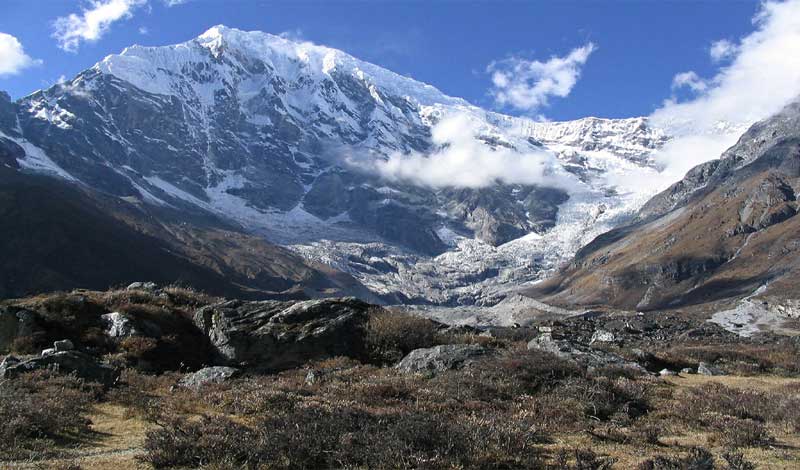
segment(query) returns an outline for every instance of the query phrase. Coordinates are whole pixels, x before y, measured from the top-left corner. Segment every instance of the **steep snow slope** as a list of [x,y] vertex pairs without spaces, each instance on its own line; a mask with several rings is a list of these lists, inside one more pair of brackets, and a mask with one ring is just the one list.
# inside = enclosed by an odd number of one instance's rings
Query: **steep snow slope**
[[[651,194],[649,189],[625,183],[655,173],[652,155],[668,138],[664,131],[649,127],[645,118],[615,120],[588,118],[570,122],[544,123],[485,111],[427,85],[352,57],[340,51],[258,32],[246,32],[219,26],[188,42],[168,47],[131,47],[107,58],[68,82],[21,99],[13,116],[4,119],[0,108],[0,137],[23,149],[20,167],[45,170],[117,196],[175,208],[198,207],[228,218],[315,261],[321,261],[353,275],[389,301],[489,305],[501,300],[507,287],[539,279],[598,234],[629,218]],[[474,126],[479,149],[493,155],[508,152],[543,163],[541,180],[520,183],[496,181],[474,187],[430,187],[412,179],[384,178],[372,171],[374,162],[422,154],[434,159],[442,149],[431,136],[437,125],[452,116],[465,116]]]

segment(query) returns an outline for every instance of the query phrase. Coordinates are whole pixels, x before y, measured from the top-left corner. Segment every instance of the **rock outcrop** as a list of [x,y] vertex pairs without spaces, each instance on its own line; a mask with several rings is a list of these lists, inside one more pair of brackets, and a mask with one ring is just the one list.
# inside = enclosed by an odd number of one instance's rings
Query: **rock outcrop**
[[365,350],[365,331],[370,305],[354,298],[342,298],[295,302],[265,301],[256,302],[228,301],[202,308],[195,315],[195,323],[208,337],[216,352],[218,364],[246,366],[258,370],[281,370],[297,366],[313,359],[338,356],[363,357]]
[[527,348],[530,350],[536,349],[551,353],[561,358],[578,363],[590,369],[596,369],[608,367],[619,367],[633,370],[645,374],[647,370],[639,364],[625,359],[618,355],[567,339],[546,331],[542,333],[528,343]]
[[207,384],[219,384],[234,378],[240,374],[240,370],[236,368],[221,366],[214,366],[201,369],[193,373],[187,375],[180,381],[180,385],[187,388],[198,389]]
[[442,345],[429,348],[417,349],[411,352],[396,366],[400,371],[408,373],[421,372],[441,372],[447,370],[461,369],[470,365],[483,358],[488,354],[488,350],[481,346],[472,344],[456,344],[452,345]]
[[29,359],[20,361],[6,359],[0,367],[0,379],[12,379],[22,374],[39,370],[49,370],[60,373],[73,374],[86,381],[99,383],[105,386],[112,386],[119,377],[119,371],[115,368],[102,363],[94,357],[79,351],[72,350],[60,351],[53,347],[52,352]]
[[692,169],[682,180],[649,201],[641,210],[633,223],[621,226],[599,236],[578,251],[573,261],[556,276],[533,287],[528,294],[540,300],[557,305],[604,305],[638,311],[660,310],[747,297],[757,292],[765,297],[773,294],[782,300],[800,298],[800,289],[795,281],[800,271],[800,259],[797,255],[800,239],[797,196],[800,187],[800,100],[787,106],[774,116],[755,124],[722,156]]

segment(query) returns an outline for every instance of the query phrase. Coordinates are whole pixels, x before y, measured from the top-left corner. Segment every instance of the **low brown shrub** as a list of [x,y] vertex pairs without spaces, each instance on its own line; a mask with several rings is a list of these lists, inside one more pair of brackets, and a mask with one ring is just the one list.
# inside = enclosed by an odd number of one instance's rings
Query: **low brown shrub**
[[177,418],[170,420],[161,428],[149,433],[145,442],[146,453],[143,460],[157,468],[192,467],[212,463],[238,466],[242,468],[274,468],[297,469],[320,468],[530,468],[540,466],[540,460],[532,445],[537,441],[535,433],[525,426],[510,426],[499,423],[468,422],[463,416],[434,414],[410,410],[400,413],[374,414],[351,407],[302,407],[267,416],[247,427],[225,418],[205,418],[193,421]]
[[611,470],[616,460],[612,458],[606,458],[598,456],[595,452],[589,449],[560,449],[556,455],[554,464],[552,467],[556,470]]
[[682,458],[665,456],[658,456],[641,463],[638,467],[639,470],[714,470],[715,467],[713,454],[705,448],[699,447],[695,447],[690,450],[688,455]]
[[762,423],[749,419],[742,419],[724,415],[711,415],[702,418],[708,423],[709,427],[715,431],[712,441],[717,442],[727,447],[737,448],[740,447],[759,447],[771,445],[776,440],[770,434]]
[[0,449],[0,459],[20,459],[35,455],[53,454],[52,440],[58,437],[89,432],[89,422],[85,417],[89,407],[100,395],[102,388],[95,384],[88,384],[71,376],[58,376],[44,371],[21,375],[15,379],[0,381],[0,442],[4,442]]
[[431,347],[440,344],[437,334],[438,328],[436,324],[430,320],[408,313],[387,311],[382,309],[370,312],[366,339],[370,360],[377,364],[392,364],[397,362],[414,349]]

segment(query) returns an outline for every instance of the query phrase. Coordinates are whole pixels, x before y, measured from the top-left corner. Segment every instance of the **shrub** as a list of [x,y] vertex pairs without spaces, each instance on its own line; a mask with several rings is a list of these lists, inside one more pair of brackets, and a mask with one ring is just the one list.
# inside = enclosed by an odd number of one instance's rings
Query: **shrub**
[[100,395],[100,385],[87,384],[71,376],[58,376],[42,371],[22,375],[14,379],[0,382],[0,441],[4,442],[0,449],[0,458],[25,458],[35,453],[52,452],[52,439],[64,434],[88,432],[90,422],[84,417],[91,403]]
[[[570,450],[564,449],[560,449],[556,455],[554,467],[558,470],[608,470],[612,468],[615,460],[611,458],[600,458],[594,451],[587,449],[576,449]],[[570,464],[574,461],[574,465]]]
[[773,443],[774,439],[769,433],[763,424],[750,419],[740,419],[728,416],[720,415],[710,417],[710,427],[716,431],[716,439],[722,444],[727,447],[749,447],[766,446]]
[[278,468],[295,469],[318,468],[477,468],[528,468],[540,466],[540,462],[532,447],[534,433],[525,426],[507,426],[500,423],[467,422],[463,416],[435,414],[410,410],[398,413],[374,414],[351,407],[328,408],[315,406],[297,408],[261,418],[248,427],[225,418],[204,418],[196,422],[174,417],[164,427],[150,432],[145,442],[146,454],[142,459],[157,468],[176,467],[193,467],[211,463],[250,468]]
[[437,331],[437,325],[432,321],[412,314],[382,310],[371,311],[367,331],[367,346],[371,360],[377,364],[391,364],[397,362],[414,349],[431,347],[438,344]]
[[10,348],[11,352],[22,355],[37,354],[41,352],[48,344],[46,338],[41,334],[39,335],[25,335],[16,337],[12,342]]
[[639,470],[712,470],[715,468],[714,463],[714,458],[711,452],[701,447],[693,447],[685,458],[680,458],[664,456],[659,456],[641,463],[638,467]]
[[756,466],[752,463],[746,460],[742,454],[738,452],[725,452],[722,457],[727,464],[727,470],[755,470]]

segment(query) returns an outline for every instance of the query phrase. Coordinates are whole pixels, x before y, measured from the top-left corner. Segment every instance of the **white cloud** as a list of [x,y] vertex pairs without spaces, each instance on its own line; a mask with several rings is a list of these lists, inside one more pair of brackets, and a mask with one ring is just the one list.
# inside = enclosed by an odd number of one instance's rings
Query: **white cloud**
[[164,4],[169,7],[172,7],[180,5],[187,3],[192,0],[163,0]]
[[147,3],[147,0],[91,0],[89,9],[83,9],[81,14],[71,14],[67,16],[57,18],[53,24],[54,30],[53,36],[58,42],[60,48],[69,52],[77,52],[82,41],[94,42],[98,40],[106,33],[114,22],[131,17],[134,9]]
[[693,166],[719,157],[724,150],[733,145],[744,130],[755,122],[764,119],[777,112],[800,94],[800,0],[764,2],[754,21],[755,30],[736,44],[729,64],[721,68],[715,76],[705,81],[706,87],[695,98],[682,102],[670,99],[650,117],[653,124],[667,129],[676,136],[656,157],[664,169],[665,181],[671,182],[681,177]]
[[42,61],[33,59],[25,53],[23,46],[16,37],[5,33],[0,33],[0,76],[11,75],[17,74],[24,69],[32,66],[41,64]]
[[709,55],[714,62],[719,62],[732,57],[736,54],[738,48],[734,43],[726,39],[724,39],[713,42],[709,50]]
[[501,106],[508,106],[527,111],[535,111],[540,108],[548,105],[549,98],[553,96],[562,98],[568,96],[580,76],[582,67],[596,48],[594,44],[590,42],[583,46],[572,50],[566,57],[560,57],[554,56],[545,62],[514,57],[498,62],[494,62],[488,66],[487,70],[492,73],[493,86],[490,92],[494,97],[497,104]]
[[687,87],[695,92],[701,92],[706,90],[708,86],[706,82],[702,79],[693,71],[676,74],[673,79],[672,86],[673,90],[685,87]]
[[140,35],[148,35],[149,33],[149,29],[146,27],[143,26],[138,28],[138,31]]
[[434,188],[449,187],[481,188],[500,182],[510,184],[538,184],[572,190],[579,184],[573,176],[562,171],[554,155],[545,151],[522,153],[502,147],[494,150],[477,138],[482,133],[478,123],[465,114],[457,114],[444,119],[432,128],[432,141],[440,150],[429,155],[417,154],[395,154],[385,161],[372,158],[359,159],[350,157],[347,162],[353,167],[375,173],[388,180],[403,181]]

